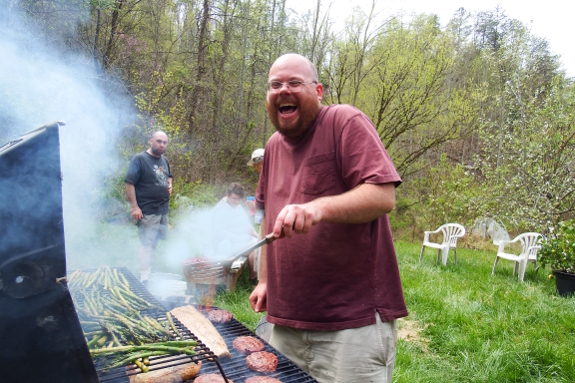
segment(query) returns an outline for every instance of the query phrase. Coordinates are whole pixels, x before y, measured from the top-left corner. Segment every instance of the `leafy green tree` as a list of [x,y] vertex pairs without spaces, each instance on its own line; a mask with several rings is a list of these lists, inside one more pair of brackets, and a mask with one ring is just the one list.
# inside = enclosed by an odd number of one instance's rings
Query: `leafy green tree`
[[[138,123],[123,129],[121,152],[126,156],[138,150],[150,132],[159,129],[167,131],[171,140],[169,155],[182,190],[204,190],[199,184],[219,185],[232,180],[244,180],[254,187],[258,177],[244,165],[253,149],[262,146],[273,132],[264,109],[267,74],[271,63],[282,53],[297,52],[309,57],[317,66],[325,90],[324,103],[352,103],[369,116],[405,183],[398,190],[397,207],[392,216],[394,224],[414,234],[447,221],[473,222],[477,217],[492,216],[514,230],[545,230],[546,225],[573,216],[575,210],[572,154],[575,145],[574,84],[561,70],[559,58],[551,53],[547,41],[533,36],[525,25],[507,17],[502,7],[473,14],[459,8],[446,28],[440,25],[436,15],[420,15],[405,24],[395,17],[380,19],[375,10],[375,0],[368,14],[354,10],[344,30],[334,34],[329,4],[316,0],[314,11],[303,15],[286,8],[286,0],[74,0],[59,2],[44,0],[20,0],[9,11],[22,15],[27,25],[36,28],[52,48],[73,54],[79,65],[94,67],[103,84],[121,82],[138,110]],[[4,88],[0,91],[7,101],[0,110],[0,121],[11,124],[10,113],[1,113],[26,99]],[[2,17],[0,22],[11,25],[13,19]]]
[[474,125],[474,115],[481,97],[480,89],[465,81],[453,82],[451,77],[454,71],[455,55],[453,36],[449,33],[440,30],[435,17],[421,17],[415,19],[410,25],[405,26],[397,21],[390,21],[384,30],[378,37],[367,57],[364,84],[356,94],[354,85],[349,81],[352,91],[347,93],[341,100],[355,101],[357,107],[367,113],[374,123],[385,147],[390,151],[397,169],[402,175],[408,175],[417,170],[416,163],[428,152],[458,138]]
[[546,222],[556,222],[563,215],[573,210],[572,185],[573,162],[563,152],[573,148],[573,116],[572,112],[573,86],[558,69],[557,57],[551,54],[545,41],[530,35],[526,27],[517,21],[507,19],[498,8],[493,12],[480,13],[477,17],[475,43],[480,50],[481,65],[476,78],[486,85],[487,97],[480,110],[481,128],[479,132],[478,149],[475,154],[474,169],[478,182],[489,185],[489,198],[485,200],[484,214],[498,217],[510,227],[518,231],[531,230],[545,232]]

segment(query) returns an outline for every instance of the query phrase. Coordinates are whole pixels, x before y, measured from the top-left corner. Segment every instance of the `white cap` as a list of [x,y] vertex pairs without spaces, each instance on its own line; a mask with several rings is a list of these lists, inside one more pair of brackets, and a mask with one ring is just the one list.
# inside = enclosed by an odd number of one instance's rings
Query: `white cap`
[[259,148],[255,150],[254,150],[251,156],[251,158],[249,162],[248,161],[247,166],[252,166],[262,161],[263,159],[264,154],[264,150],[263,148]]

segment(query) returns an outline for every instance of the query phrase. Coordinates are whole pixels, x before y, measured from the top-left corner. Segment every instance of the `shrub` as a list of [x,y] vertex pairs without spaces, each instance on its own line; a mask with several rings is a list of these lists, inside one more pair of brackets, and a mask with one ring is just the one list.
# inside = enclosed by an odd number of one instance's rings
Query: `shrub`
[[570,220],[559,223],[556,228],[552,228],[551,233],[546,241],[542,241],[542,246],[539,252],[539,258],[542,267],[549,264],[553,271],[562,271],[575,274],[575,220]]

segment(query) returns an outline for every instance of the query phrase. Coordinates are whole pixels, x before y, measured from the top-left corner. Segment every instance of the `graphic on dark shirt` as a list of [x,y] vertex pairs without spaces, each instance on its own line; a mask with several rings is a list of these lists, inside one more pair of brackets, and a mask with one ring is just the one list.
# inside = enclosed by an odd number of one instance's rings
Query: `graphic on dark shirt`
[[157,177],[155,185],[160,186],[167,186],[167,182],[168,176],[163,166],[159,166],[155,164],[154,165],[154,171]]

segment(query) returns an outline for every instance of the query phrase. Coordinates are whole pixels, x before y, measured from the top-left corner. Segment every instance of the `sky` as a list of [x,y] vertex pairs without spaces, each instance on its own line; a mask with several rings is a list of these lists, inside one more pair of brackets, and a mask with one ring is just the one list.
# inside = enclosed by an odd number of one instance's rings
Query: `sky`
[[[445,25],[452,17],[455,11],[461,7],[470,12],[492,10],[499,5],[505,12],[508,17],[518,20],[529,26],[533,35],[546,38],[549,43],[552,53],[561,56],[560,61],[569,76],[575,77],[575,51],[572,40],[575,35],[575,25],[573,21],[573,14],[575,14],[575,0],[548,0],[544,1],[524,0],[441,0],[437,1],[421,0],[376,0],[376,10],[384,17],[388,15],[394,15],[401,11],[406,14],[417,13],[433,13],[438,15],[441,23]],[[367,14],[371,8],[372,0],[321,0],[324,7],[332,4],[330,13],[337,23],[343,22],[349,16],[351,7],[358,6]],[[287,0],[286,5],[301,14],[315,6],[318,1],[302,0]]]

